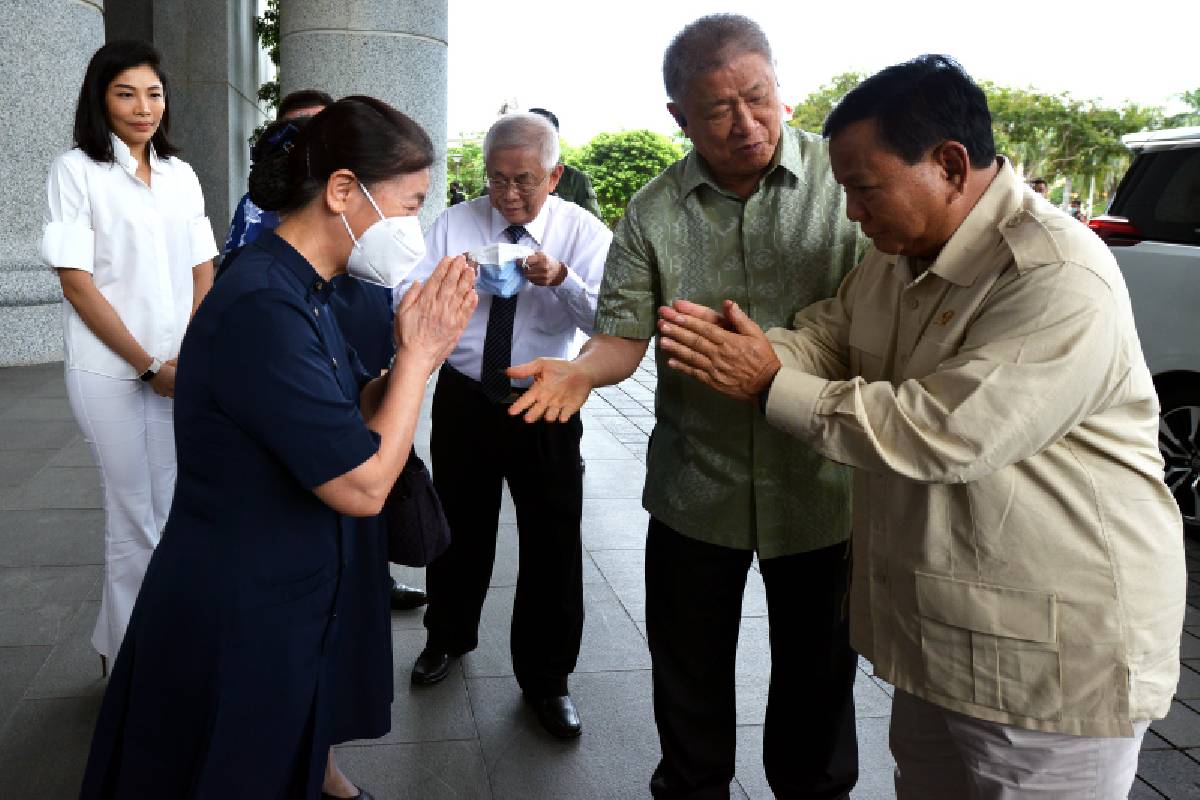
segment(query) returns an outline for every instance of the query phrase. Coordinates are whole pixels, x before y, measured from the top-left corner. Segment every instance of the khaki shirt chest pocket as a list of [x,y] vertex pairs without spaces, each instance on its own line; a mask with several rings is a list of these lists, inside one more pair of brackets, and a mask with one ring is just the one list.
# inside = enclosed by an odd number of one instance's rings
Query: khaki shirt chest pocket
[[916,586],[926,687],[932,691],[951,698],[1036,719],[1056,719],[1062,714],[1062,688],[1056,624],[1057,618],[1056,597],[1051,593],[997,586],[917,572]]
[[888,346],[886,335],[883,331],[874,330],[872,325],[855,320],[851,326],[848,338],[851,374],[860,376],[868,382],[888,379],[884,371],[885,356]]

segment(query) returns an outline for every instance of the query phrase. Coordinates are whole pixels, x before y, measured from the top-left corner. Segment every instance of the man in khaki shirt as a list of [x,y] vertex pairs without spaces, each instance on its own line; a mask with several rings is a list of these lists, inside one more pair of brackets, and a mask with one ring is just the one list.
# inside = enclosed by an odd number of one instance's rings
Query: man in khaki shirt
[[847,211],[876,245],[832,297],[800,311],[792,329],[764,333],[732,302],[717,313],[686,301],[661,311],[660,333],[671,366],[732,397],[759,401],[768,420],[832,459],[855,467],[851,642],[896,689],[891,736],[899,798],[1125,798],[1133,781],[1140,742],[1149,720],[1166,716],[1176,684],[1186,581],[1180,514],[1161,478],[1156,396],[1137,341],[1127,290],[1113,258],[1097,237],[1026,187],[994,149],[985,97],[958,65],[942,56],[924,56],[874,75],[846,97],[825,123],[834,173],[847,192]]

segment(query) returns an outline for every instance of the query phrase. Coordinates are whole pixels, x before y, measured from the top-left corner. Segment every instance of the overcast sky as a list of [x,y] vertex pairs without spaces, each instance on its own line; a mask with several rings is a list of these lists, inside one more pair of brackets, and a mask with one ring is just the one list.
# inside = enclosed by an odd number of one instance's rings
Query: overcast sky
[[1181,110],[1173,95],[1200,87],[1200,0],[1163,0],[1145,3],[1008,0],[1000,3],[862,0],[738,0],[734,2],[635,0],[449,0],[449,138],[487,129],[503,103],[514,99],[518,107],[545,106],[559,115],[565,140],[582,146],[597,132],[647,128],[670,134],[676,129],[666,112],[661,77],[661,54],[673,35],[688,22],[707,13],[735,10],[758,21],[773,45],[783,102],[792,105],[841,71],[871,72],[927,51],[953,55],[978,80],[1099,99],[1114,105],[1127,99]]

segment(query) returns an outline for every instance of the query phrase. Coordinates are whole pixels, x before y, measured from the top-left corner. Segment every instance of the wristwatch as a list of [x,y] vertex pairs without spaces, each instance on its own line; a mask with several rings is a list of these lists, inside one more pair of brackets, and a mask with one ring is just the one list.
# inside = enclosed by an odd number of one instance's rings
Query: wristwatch
[[150,382],[162,368],[163,364],[158,358],[152,358],[152,360],[146,371],[139,376],[140,381]]

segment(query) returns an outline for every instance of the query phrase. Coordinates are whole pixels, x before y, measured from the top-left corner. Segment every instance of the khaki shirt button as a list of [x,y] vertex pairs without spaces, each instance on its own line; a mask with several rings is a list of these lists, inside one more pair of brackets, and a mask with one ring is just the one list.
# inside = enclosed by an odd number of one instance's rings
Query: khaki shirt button
[[912,309],[917,309],[919,306],[919,300],[915,298],[911,298],[909,301],[909,307]]

